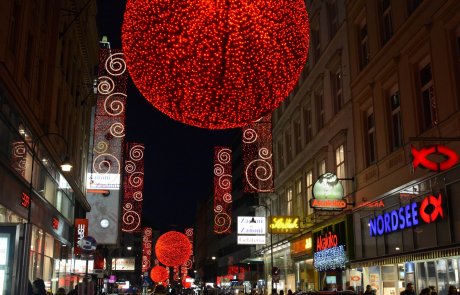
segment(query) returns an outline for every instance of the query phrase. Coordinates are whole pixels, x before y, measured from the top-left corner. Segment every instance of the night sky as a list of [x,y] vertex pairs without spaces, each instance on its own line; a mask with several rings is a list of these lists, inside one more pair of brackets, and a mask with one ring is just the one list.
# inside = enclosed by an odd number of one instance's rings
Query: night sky
[[[160,112],[145,100],[130,79],[128,87],[127,109],[126,113],[127,119],[126,141],[144,143],[146,147],[145,152],[145,174],[144,185],[143,226],[151,226],[155,230],[165,231],[172,230],[182,231],[186,227],[193,226],[195,219],[195,213],[197,200],[211,197],[213,186],[213,146],[230,146],[238,139],[238,129],[216,131],[198,128],[175,121]],[[107,36],[112,48],[121,48],[121,28],[126,0],[98,0],[98,13],[97,18],[100,36]]]

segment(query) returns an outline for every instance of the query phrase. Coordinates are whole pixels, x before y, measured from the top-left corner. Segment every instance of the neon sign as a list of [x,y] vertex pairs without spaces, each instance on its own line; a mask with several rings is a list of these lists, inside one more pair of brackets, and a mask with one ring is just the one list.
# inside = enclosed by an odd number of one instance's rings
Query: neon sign
[[332,173],[325,173],[319,177],[313,186],[313,199],[310,200],[310,207],[315,209],[324,210],[343,210],[347,205],[346,201],[343,199],[344,193],[343,187],[341,183],[336,175]]
[[318,236],[316,242],[316,251],[320,251],[334,247],[336,247],[338,244],[338,236],[329,231],[323,236]]
[[298,233],[300,229],[299,222],[299,217],[281,216],[272,216],[274,217],[270,217],[270,222],[269,227],[271,231],[271,233],[276,234],[285,234]]
[[442,205],[442,196],[440,193],[437,198],[431,195],[424,199],[419,206],[419,203],[414,203],[406,205],[398,209],[382,214],[369,220],[369,226],[370,236],[377,236],[403,229],[417,226],[420,222],[419,217],[426,223],[430,223],[436,220],[439,216],[443,219],[444,215]]
[[[413,146],[411,146],[411,153],[413,157],[413,163],[412,163],[414,170],[420,165],[432,171],[443,171],[448,169],[454,166],[458,162],[459,158],[455,151],[443,145],[435,145],[433,146],[425,147],[419,150],[418,150]],[[428,159],[428,155],[441,155],[447,158],[441,162],[436,162]]]
[[25,208],[29,208],[30,206],[30,196],[25,193],[22,193],[21,197],[21,201],[20,205]]
[[59,228],[59,219],[57,217],[53,217],[52,220],[52,225],[53,229],[58,230]]

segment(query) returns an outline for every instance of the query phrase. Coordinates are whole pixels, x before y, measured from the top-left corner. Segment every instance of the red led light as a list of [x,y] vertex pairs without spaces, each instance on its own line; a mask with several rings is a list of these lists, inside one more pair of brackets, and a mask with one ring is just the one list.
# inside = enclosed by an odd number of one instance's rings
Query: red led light
[[202,128],[219,129],[242,127],[272,112],[289,94],[294,87],[306,62],[309,42],[309,22],[304,0],[204,0],[170,1],[127,0],[122,31],[122,42],[128,68],[131,76],[138,89],[151,104],[170,117],[181,122]]
[[152,280],[153,281],[159,283],[167,280],[169,276],[169,274],[166,268],[161,266],[154,266],[150,272],[150,277]]
[[[458,163],[459,157],[455,151],[443,145],[435,145],[433,146],[425,147],[419,150],[418,150],[413,146],[411,146],[411,152],[413,159],[413,166],[414,170],[420,165],[432,171],[443,171],[449,169]],[[436,162],[428,159],[428,156],[433,155],[443,155],[446,159],[441,162]]]
[[58,230],[59,226],[59,219],[55,217],[53,217],[52,220],[52,225],[53,229]]
[[192,249],[191,245],[187,236],[179,232],[173,231],[169,231],[158,238],[155,247],[155,252],[158,260],[163,264],[167,266],[179,266],[186,263],[192,253]]
[[27,208],[31,207],[30,206],[30,196],[25,193],[22,193],[21,198],[21,203],[20,203],[22,207]]

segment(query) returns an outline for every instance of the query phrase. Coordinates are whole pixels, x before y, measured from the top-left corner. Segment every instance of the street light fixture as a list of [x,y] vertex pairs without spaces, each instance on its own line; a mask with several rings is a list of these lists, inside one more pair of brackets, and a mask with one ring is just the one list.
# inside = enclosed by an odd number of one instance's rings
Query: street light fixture
[[[270,229],[270,251],[271,269],[275,268],[274,267],[273,250],[273,235]],[[266,216],[267,218],[272,216],[270,208],[267,205],[263,204],[258,204],[251,207],[256,208],[261,207],[265,208],[266,212]],[[273,273],[271,279],[271,284],[272,294],[275,294],[276,291],[274,286]]]
[[[32,232],[31,213],[32,204],[29,204],[27,215],[27,221],[23,227],[23,235],[21,259],[20,265],[21,265],[19,272],[19,294],[24,295],[28,295],[28,288],[29,280],[28,275],[30,260],[30,248]],[[63,172],[68,172],[72,170],[72,165],[69,160],[68,151],[69,146],[67,140],[61,135],[57,133],[44,133],[32,141],[32,147],[31,151],[32,155],[31,168],[31,174],[29,184],[29,196],[32,196],[33,192],[33,184],[34,166],[36,153],[35,149],[40,142],[45,136],[49,136],[51,135],[56,136],[62,139],[66,145],[66,155],[63,161],[60,166]]]

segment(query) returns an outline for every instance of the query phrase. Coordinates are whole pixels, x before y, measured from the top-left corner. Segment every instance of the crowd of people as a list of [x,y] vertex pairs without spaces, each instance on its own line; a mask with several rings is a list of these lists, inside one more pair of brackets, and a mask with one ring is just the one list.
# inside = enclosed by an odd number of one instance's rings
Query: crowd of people
[[[28,291],[28,295],[52,295],[54,294],[47,291],[45,285],[44,280],[38,278],[33,281],[33,283],[29,283]],[[76,285],[74,289],[70,290],[67,294],[65,289],[61,287],[57,289],[56,293],[54,295],[73,295],[78,295],[78,285]]]

